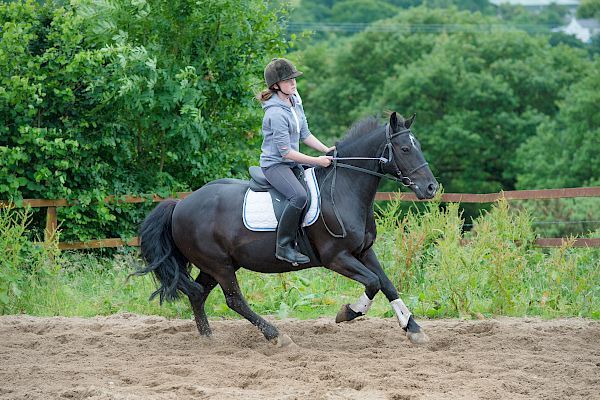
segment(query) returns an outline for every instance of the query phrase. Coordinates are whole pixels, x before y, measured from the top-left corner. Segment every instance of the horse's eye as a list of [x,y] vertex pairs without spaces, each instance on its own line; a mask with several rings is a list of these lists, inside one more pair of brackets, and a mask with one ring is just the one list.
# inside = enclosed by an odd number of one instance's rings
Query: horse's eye
[[401,148],[402,152],[407,153],[410,151],[410,150],[409,146],[402,146]]

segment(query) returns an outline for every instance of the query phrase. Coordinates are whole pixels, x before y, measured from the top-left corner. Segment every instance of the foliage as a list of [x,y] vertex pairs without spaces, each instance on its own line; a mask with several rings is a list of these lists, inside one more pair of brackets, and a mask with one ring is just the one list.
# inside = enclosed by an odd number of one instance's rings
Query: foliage
[[599,278],[600,252],[596,249],[573,249],[566,245],[561,248],[544,251],[532,247],[534,236],[530,217],[526,211],[513,209],[506,201],[501,201],[488,212],[483,213],[475,222],[475,229],[465,237],[469,241],[461,246],[462,217],[456,204],[448,204],[443,210],[438,203],[429,203],[427,212],[422,215],[410,214],[394,226],[394,217],[400,208],[399,203],[391,205],[379,221],[382,231],[377,247],[389,275],[398,277],[393,281],[406,295],[409,306],[431,317],[448,316],[476,317],[482,315],[532,315],[559,316],[566,312],[598,318],[597,305],[600,293],[596,284]]
[[[251,95],[260,88],[263,63],[293,44],[282,33],[288,17],[278,6],[257,0],[206,2],[150,0],[87,0],[36,2],[30,0],[0,3],[0,198],[18,201],[23,198],[66,198],[76,205],[58,209],[65,240],[131,236],[151,205],[127,205],[118,200],[105,205],[105,195],[156,193],[166,196],[176,191],[193,189],[215,178],[245,176],[246,167],[257,158],[261,112]],[[526,9],[492,5],[482,0],[448,1],[388,0],[296,0],[289,19],[322,22],[377,21],[353,37],[328,36],[328,40],[302,43],[300,51],[289,54],[306,74],[299,82],[312,130],[326,143],[341,137],[349,125],[364,116],[390,109],[418,114],[415,130],[438,179],[450,191],[492,191],[522,188],[597,185],[600,167],[596,153],[600,126],[594,106],[598,103],[598,65],[588,54],[598,47],[598,37],[586,46],[562,34],[532,35],[527,25],[554,25],[565,9],[553,5],[534,17]],[[535,217],[586,215],[586,206],[565,206],[555,213]],[[41,230],[43,216],[38,212],[28,230]],[[580,11],[597,3],[584,0]]]
[[540,10],[532,11],[523,6],[504,3],[496,6],[487,0],[462,0],[458,1],[442,0],[333,0],[326,1],[310,0],[292,1],[290,20],[294,22],[306,22],[319,23],[342,22],[368,23],[378,20],[392,17],[402,9],[408,9],[414,7],[422,6],[432,9],[455,9],[472,12],[478,12],[485,15],[494,15],[511,24],[533,27],[554,27],[562,25],[569,8],[552,3]]
[[501,19],[513,24],[518,25],[526,29],[534,29],[537,27],[555,28],[565,24],[565,19],[568,13],[568,8],[554,3],[549,4],[537,12],[533,12],[520,5],[511,5],[506,3],[498,6],[497,14]]
[[[56,237],[44,242],[33,242],[28,238],[27,231],[31,215],[29,210],[13,210],[9,208],[0,208],[0,252],[3,256],[0,260],[0,314],[9,314],[25,312],[35,312],[37,306],[36,291],[47,293],[48,298],[54,299],[66,288],[56,284],[59,277],[60,268],[56,260],[59,254]],[[41,308],[55,310],[59,303],[55,301],[51,301]]]
[[[600,119],[596,110],[600,100],[600,72],[597,65],[588,75],[564,90],[564,99],[559,104],[560,109],[555,119],[546,121],[537,127],[537,134],[529,138],[518,150],[515,164],[521,166],[518,173],[518,188],[553,188],[591,186],[599,186],[600,157],[597,150],[600,146]],[[562,221],[566,222],[587,221],[600,221],[600,210],[597,199],[562,199],[526,205],[537,221]],[[566,225],[555,225],[545,226],[543,230],[549,235],[558,236],[589,231],[598,225],[570,223]]]
[[576,13],[577,17],[582,18],[593,18],[600,19],[600,0],[581,0]]
[[[417,317],[459,317],[467,318],[498,315],[524,316],[533,315],[548,317],[569,316],[600,318],[600,289],[597,284],[600,279],[600,249],[572,249],[568,244],[559,249],[541,250],[532,246],[533,235],[530,216],[502,201],[478,218],[473,232],[467,235],[468,243],[461,244],[462,215],[457,204],[426,203],[424,212],[411,212],[400,220],[401,204],[396,201],[381,209],[377,220],[379,235],[374,247],[384,268],[407,305]],[[126,278],[141,263],[137,250],[121,249],[113,258],[100,258],[81,252],[57,252],[55,243],[33,243],[23,235],[28,220],[26,214],[3,212],[0,216],[0,249],[5,253],[0,270],[0,312],[40,315],[91,316],[127,312],[164,315],[169,317],[190,318],[191,313],[188,301],[180,301],[159,306],[158,301],[148,302],[148,297],[155,287],[151,276]],[[333,317],[342,304],[354,302],[364,290],[360,284],[323,269],[312,269],[288,274],[262,274],[241,270],[237,274],[243,292],[252,308],[259,313],[287,317],[312,318],[325,315]],[[209,316],[240,317],[227,307],[221,290],[217,288],[208,298],[206,308]],[[389,317],[393,315],[385,296],[378,294],[369,315]]]
[[[542,237],[567,237],[585,235],[592,235],[589,237],[598,237],[598,235],[594,236],[594,232],[600,228],[600,198],[573,198],[571,199],[553,199],[541,200],[521,201],[516,204],[514,208],[521,208],[525,210],[531,215],[536,232]],[[598,186],[600,181],[593,185]]]
[[400,9],[382,0],[348,0],[340,2],[336,2],[331,9],[331,22],[341,22],[346,23],[350,22],[361,23],[368,23],[395,15]]
[[277,11],[267,9],[265,2],[258,0],[210,2],[147,0],[82,0],[63,6],[56,2],[19,1],[0,4],[0,121],[0,198],[18,201],[23,198],[66,198],[78,204],[58,211],[68,240],[132,235],[145,210],[120,204],[102,204],[106,195],[153,193],[168,195],[175,191],[193,189],[217,177],[246,175],[247,166],[256,156],[261,110],[252,100],[259,83],[265,60],[282,52],[286,45],[280,31]]
[[522,166],[518,179],[520,188],[552,188],[584,186],[598,184],[598,171],[600,171],[600,158],[597,150],[600,146],[600,117],[597,112],[597,106],[600,102],[600,70],[597,60],[590,71],[577,82],[572,85],[563,88],[563,98],[559,103],[560,110],[552,120],[547,120],[537,128],[537,134],[531,137],[520,147],[516,163]]
[[[299,82],[313,130],[333,140],[339,137],[351,123],[361,117],[388,109],[417,114],[416,132],[436,175],[448,191],[462,192],[510,190],[515,188],[517,171],[528,171],[524,166],[513,160],[516,151],[526,139],[535,136],[537,126],[554,117],[570,86],[588,76],[594,68],[585,51],[562,45],[548,46],[546,37],[535,37],[518,30],[505,31],[493,29],[495,18],[453,10],[434,10],[416,8],[402,13],[398,17],[376,23],[373,28],[343,41],[315,45],[296,55],[305,71],[306,80]],[[432,24],[444,26],[472,26],[474,31],[423,32],[413,33],[413,29]],[[476,27],[486,23],[492,27],[487,32]],[[327,100],[334,92],[336,101]]]

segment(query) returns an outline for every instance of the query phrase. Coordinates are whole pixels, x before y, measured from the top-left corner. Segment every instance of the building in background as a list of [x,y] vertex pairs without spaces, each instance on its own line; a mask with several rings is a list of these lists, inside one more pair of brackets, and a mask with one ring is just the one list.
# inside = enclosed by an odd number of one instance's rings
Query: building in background
[[555,31],[563,32],[567,34],[575,36],[578,39],[583,42],[588,43],[591,41],[592,36],[600,33],[600,24],[598,20],[594,19],[578,19],[573,15],[568,25],[555,29]]
[[589,43],[594,35],[600,34],[600,22],[595,19],[577,19],[575,15],[580,2],[579,0],[490,0],[491,3],[497,6],[504,4],[509,4],[515,6],[522,6],[533,11],[538,11],[553,4],[559,5],[565,7],[569,10],[568,19],[563,26],[552,30],[556,32],[563,32],[567,34],[572,35],[582,42]]

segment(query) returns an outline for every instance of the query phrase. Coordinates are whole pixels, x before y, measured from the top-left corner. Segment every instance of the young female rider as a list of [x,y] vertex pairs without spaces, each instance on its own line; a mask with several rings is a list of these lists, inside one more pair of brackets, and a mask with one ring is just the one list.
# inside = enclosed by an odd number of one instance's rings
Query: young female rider
[[296,90],[296,78],[302,75],[289,60],[282,58],[275,58],[265,67],[264,76],[267,88],[256,97],[261,101],[265,113],[262,125],[263,141],[261,149],[260,166],[270,184],[285,196],[288,202],[280,218],[277,234],[276,257],[281,260],[300,264],[310,262],[309,257],[295,250],[296,235],[302,210],[307,203],[307,193],[291,169],[300,164],[308,164],[329,167],[332,158],[328,156],[313,157],[299,152],[299,141],[318,151],[325,153],[334,149],[321,143],[309,130],[300,97]]

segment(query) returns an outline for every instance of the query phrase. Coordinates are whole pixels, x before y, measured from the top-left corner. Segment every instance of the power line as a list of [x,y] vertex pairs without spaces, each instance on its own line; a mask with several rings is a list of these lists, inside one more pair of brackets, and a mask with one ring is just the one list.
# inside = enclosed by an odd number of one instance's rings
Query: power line
[[297,33],[305,31],[332,32],[354,33],[363,31],[388,33],[392,32],[409,33],[441,33],[445,32],[460,33],[476,33],[507,32],[550,33],[555,27],[547,25],[519,24],[510,25],[506,24],[381,24],[359,23],[308,22],[294,22],[287,25],[287,31],[291,33]]

